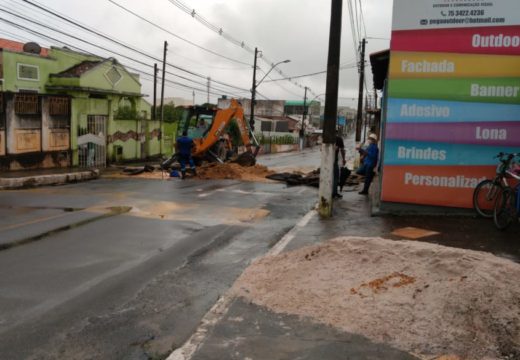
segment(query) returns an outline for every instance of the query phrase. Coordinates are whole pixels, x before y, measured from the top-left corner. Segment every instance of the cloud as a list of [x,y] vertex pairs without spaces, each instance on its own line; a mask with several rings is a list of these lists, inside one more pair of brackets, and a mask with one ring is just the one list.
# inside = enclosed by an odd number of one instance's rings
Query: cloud
[[[161,60],[164,40],[169,42],[168,62],[203,76],[198,77],[169,68],[171,72],[195,79],[196,84],[168,74],[168,79],[199,88],[196,99],[201,100],[207,98],[203,93],[207,77],[245,89],[231,91],[223,86],[212,82],[216,95],[227,91],[249,98],[252,79],[253,54],[231,43],[184,12],[167,0],[113,0],[181,37],[244,64],[237,63],[211,54],[166,33],[126,12],[107,0],[92,0],[88,3],[65,0],[39,0],[40,4],[55,10],[154,56]],[[222,28],[225,33],[253,48],[257,47],[265,57],[274,62],[290,59],[291,63],[278,65],[285,75],[297,76],[326,70],[329,36],[331,1],[293,0],[182,0],[185,5],[193,9],[208,22]],[[388,48],[388,40],[370,39],[370,37],[390,39],[391,10],[392,2],[385,0],[362,1],[365,26],[368,39],[366,61],[368,54]],[[353,43],[348,5],[344,0],[341,51],[341,64],[352,66],[341,71],[340,80],[340,103],[355,104],[348,98],[357,97],[358,75],[355,63],[357,44]],[[302,99],[305,85],[315,94],[325,93],[326,74],[294,79],[301,87],[296,86],[290,82],[267,82],[282,77],[274,70],[259,88],[259,92],[271,99]],[[76,29],[63,25],[56,19],[48,17],[49,24],[65,28],[75,35],[109,46],[114,50],[153,66],[154,60],[142,56]],[[190,98],[192,90],[166,87],[166,95]],[[152,73],[152,69],[121,58],[122,62]],[[142,80],[144,93],[152,94],[152,81]],[[367,67],[367,87],[372,90],[370,67]],[[263,71],[268,71],[271,66],[260,59],[259,64]],[[83,48],[94,49],[79,42],[67,39]],[[33,11],[26,11],[27,16],[43,16]],[[96,53],[108,56],[105,52],[95,48]],[[259,70],[257,80],[265,74]],[[4,0],[1,6],[6,7]]]

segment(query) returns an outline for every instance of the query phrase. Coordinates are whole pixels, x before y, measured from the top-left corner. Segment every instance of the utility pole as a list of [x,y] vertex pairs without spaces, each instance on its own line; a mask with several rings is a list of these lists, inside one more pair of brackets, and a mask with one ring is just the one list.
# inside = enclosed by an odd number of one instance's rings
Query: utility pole
[[328,218],[332,216],[332,193],[334,182],[334,168],[335,152],[336,130],[338,95],[340,58],[341,40],[342,6],[342,0],[332,0],[331,9],[331,17],[328,56],[325,105],[322,148],[321,153],[320,181],[319,190],[319,208],[318,210],[322,218]]
[[152,120],[156,120],[157,116],[157,79],[158,67],[156,62],[154,65],[154,79],[153,88],[154,86],[153,93],[153,105]]
[[210,102],[210,87],[211,79],[209,76],[207,79],[207,104],[211,103]]
[[194,107],[195,103],[195,93],[193,90],[192,95],[193,99],[192,104]]
[[300,151],[303,151],[305,142],[305,120],[307,113],[306,101],[307,99],[307,93],[308,87],[305,87],[304,99],[303,110],[302,119],[302,123],[300,131]]
[[368,95],[365,95],[365,110],[363,118],[363,142],[367,141],[366,140],[367,134],[367,127],[369,123],[369,118],[368,111],[367,111],[369,108],[368,103],[369,105],[369,100]]
[[251,103],[250,110],[251,108],[250,121],[250,126],[251,132],[254,132],[254,124],[255,126],[254,117],[254,112],[256,97],[256,76],[257,62],[258,50],[255,46],[254,64],[253,69],[253,80],[251,94]]
[[162,77],[161,98],[161,109],[160,128],[159,135],[160,151],[160,155],[162,155],[163,151],[163,132],[164,110],[164,99],[165,77],[166,60],[167,52],[167,48],[168,44],[167,41],[164,41],[163,65],[162,68]]
[[357,111],[356,132],[355,141],[358,142],[361,140],[362,121],[363,103],[364,76],[364,72],[365,52],[366,39],[363,39],[361,45],[361,53],[359,67],[360,76],[359,81],[358,107]]

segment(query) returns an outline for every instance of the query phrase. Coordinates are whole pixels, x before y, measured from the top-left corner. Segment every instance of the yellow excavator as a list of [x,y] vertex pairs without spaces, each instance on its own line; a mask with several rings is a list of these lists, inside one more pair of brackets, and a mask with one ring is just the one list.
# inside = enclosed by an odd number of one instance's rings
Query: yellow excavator
[[[185,107],[177,131],[177,138],[186,130],[188,137],[193,139],[195,145],[192,151],[192,155],[195,160],[200,162],[201,160],[223,162],[231,160],[245,166],[253,166],[256,162],[256,156],[260,148],[259,143],[250,129],[244,116],[244,112],[240,103],[235,99],[230,99],[230,106],[225,109],[218,109],[193,106]],[[228,131],[233,120],[236,122],[243,145],[246,151],[237,156],[236,151],[239,144],[233,144],[231,137]],[[171,158],[163,162],[160,166],[164,169],[169,167],[179,158],[175,153]]]

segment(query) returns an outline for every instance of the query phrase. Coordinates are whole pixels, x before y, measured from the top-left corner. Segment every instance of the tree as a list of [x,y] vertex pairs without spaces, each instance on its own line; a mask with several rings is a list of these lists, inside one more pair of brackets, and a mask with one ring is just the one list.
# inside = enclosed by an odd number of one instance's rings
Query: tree
[[[171,122],[175,122],[179,121],[182,117],[183,109],[182,107],[175,107],[173,101],[167,104],[164,104],[163,109],[164,107],[164,121]],[[158,107],[156,112],[158,121],[160,118],[160,107]]]

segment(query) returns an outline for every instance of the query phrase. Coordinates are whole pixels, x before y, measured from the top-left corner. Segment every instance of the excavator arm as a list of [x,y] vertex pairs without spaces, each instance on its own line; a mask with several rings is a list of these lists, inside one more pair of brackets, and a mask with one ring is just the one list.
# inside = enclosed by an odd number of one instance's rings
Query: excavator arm
[[237,123],[242,141],[248,152],[253,153],[253,146],[255,146],[254,156],[257,155],[259,148],[258,142],[254,136],[249,130],[244,114],[243,109],[236,99],[231,99],[229,108],[225,109],[220,109],[216,112],[215,117],[205,137],[194,139],[195,147],[192,153],[195,156],[201,156],[208,152],[214,144],[218,142],[224,134],[225,130],[230,124],[233,119],[235,119]]
[[[193,157],[203,157],[207,154],[211,154],[214,159],[222,163],[225,157],[218,151],[215,152],[215,146],[220,149],[224,147],[224,155],[226,149],[230,149],[230,146],[225,146],[226,142],[230,144],[229,136],[226,138],[226,130],[234,119],[236,120],[242,141],[247,151],[240,155],[235,161],[245,166],[254,165],[260,147],[258,142],[253,133],[251,132],[244,116],[243,108],[236,99],[231,99],[229,108],[223,109],[219,109],[215,111],[210,109],[198,110],[195,107],[187,108],[178,130],[180,135],[185,130],[192,139],[195,145],[192,150]],[[197,121],[205,123],[202,119],[213,118],[209,128],[195,127]],[[176,153],[169,159],[164,161],[161,165],[162,168],[167,168],[178,158]]]

